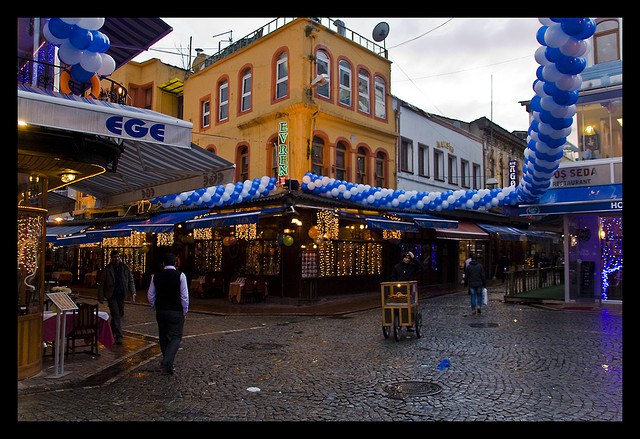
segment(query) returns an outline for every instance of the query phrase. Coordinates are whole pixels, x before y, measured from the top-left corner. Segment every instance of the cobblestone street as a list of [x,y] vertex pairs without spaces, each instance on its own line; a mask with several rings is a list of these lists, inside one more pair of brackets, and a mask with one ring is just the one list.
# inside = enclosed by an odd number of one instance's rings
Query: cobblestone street
[[471,315],[466,293],[455,293],[420,301],[423,323],[422,338],[404,331],[401,341],[383,337],[380,308],[335,316],[223,316],[191,312],[187,316],[182,347],[176,359],[176,375],[162,376],[153,310],[147,306],[129,305],[124,316],[128,338],[140,343],[139,355],[123,362],[127,366],[116,376],[63,389],[18,393],[17,421],[187,421],[622,421],[622,316],[620,307],[602,307],[591,310],[558,310],[549,307],[502,303],[496,294],[480,315]]

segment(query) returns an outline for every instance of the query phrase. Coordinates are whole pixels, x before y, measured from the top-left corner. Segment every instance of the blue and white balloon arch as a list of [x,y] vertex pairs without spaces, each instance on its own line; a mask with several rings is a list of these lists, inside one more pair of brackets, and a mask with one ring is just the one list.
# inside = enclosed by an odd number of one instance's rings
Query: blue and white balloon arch
[[[469,210],[485,210],[495,206],[516,205],[537,200],[548,190],[552,176],[560,164],[576,110],[575,105],[582,80],[580,74],[586,65],[585,55],[589,48],[588,40],[595,32],[595,21],[589,18],[539,18],[541,25],[536,36],[541,46],[535,53],[535,59],[540,65],[536,72],[536,79],[533,84],[535,94],[530,103],[533,119],[529,128],[521,179],[519,185],[496,189],[465,190],[430,192],[395,190],[353,183],[307,172],[303,177],[301,185],[302,190],[325,197],[353,202],[361,205],[400,210],[436,211],[462,209]],[[152,204],[160,203],[164,207],[209,207],[230,205],[269,195],[275,190],[276,178],[264,176],[259,178],[156,198],[149,200]]]

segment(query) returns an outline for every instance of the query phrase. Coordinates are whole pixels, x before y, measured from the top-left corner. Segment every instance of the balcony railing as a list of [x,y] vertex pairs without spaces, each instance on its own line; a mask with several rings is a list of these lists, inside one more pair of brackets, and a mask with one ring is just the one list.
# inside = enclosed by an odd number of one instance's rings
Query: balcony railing
[[[278,17],[237,41],[222,49],[210,56],[199,66],[201,70],[226,57],[274,31],[295,20],[295,17]],[[386,48],[376,43],[348,28],[341,22],[337,22],[330,18],[317,18],[313,17],[311,20],[337,32],[344,37],[377,54],[386,58],[389,56]]]
[[[17,57],[17,83],[52,91],[58,91],[59,77],[63,67],[42,61],[37,61],[27,58]],[[100,94],[97,99],[101,100],[126,105],[131,105],[127,101],[128,94],[126,87],[107,77],[102,77],[101,81],[108,81],[111,85],[107,88],[101,88]],[[90,84],[84,84],[74,83],[69,85],[73,92],[82,96],[86,90],[90,87]]]

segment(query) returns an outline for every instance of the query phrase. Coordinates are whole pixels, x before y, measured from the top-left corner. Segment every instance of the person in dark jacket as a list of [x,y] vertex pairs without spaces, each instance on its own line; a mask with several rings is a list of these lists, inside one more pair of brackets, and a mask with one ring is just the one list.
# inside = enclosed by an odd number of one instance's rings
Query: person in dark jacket
[[168,252],[164,257],[164,269],[156,273],[152,277],[147,294],[148,301],[156,311],[156,320],[158,325],[159,341],[163,357],[161,364],[162,372],[170,375],[174,374],[173,364],[181,342],[185,318],[189,305],[189,296],[186,275],[176,269],[176,256]]
[[471,260],[465,270],[465,284],[469,287],[469,291],[471,302],[472,315],[476,313],[476,308],[478,313],[481,313],[481,309],[483,298],[482,289],[486,287],[486,281],[484,268],[477,260],[477,256],[472,253]]
[[412,252],[403,252],[401,261],[395,265],[392,271],[391,278],[394,281],[412,281],[417,280],[417,273],[423,269],[423,266],[419,260],[415,258]]
[[119,251],[113,250],[110,254],[110,262],[104,270],[101,277],[98,294],[98,299],[101,304],[107,298],[110,314],[110,324],[116,344],[121,344],[123,335],[121,326],[124,315],[124,302],[127,295],[130,295],[132,302],[135,302],[136,293],[135,284],[130,268],[123,263]]

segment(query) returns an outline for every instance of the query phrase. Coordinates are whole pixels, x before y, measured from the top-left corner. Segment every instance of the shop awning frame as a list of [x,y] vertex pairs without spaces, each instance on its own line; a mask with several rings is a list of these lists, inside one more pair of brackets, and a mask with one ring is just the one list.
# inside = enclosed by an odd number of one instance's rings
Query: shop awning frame
[[224,213],[219,213],[185,221],[185,227],[189,230],[204,228],[210,228],[225,227],[233,225],[246,224],[255,224],[259,221],[260,217],[268,217],[277,215],[291,209],[285,205],[280,207]]
[[458,228],[448,228],[436,227],[435,229],[437,238],[452,240],[489,240],[489,234],[478,226],[471,222],[459,221],[457,224]]
[[210,208],[203,210],[169,212],[161,214],[153,218],[137,223],[130,225],[132,229],[140,232],[151,233],[169,233],[174,231],[175,225],[188,221],[210,212]]
[[168,146],[191,148],[191,134],[193,127],[192,123],[150,110],[67,94],[32,87],[18,83],[17,119],[28,124],[116,138],[143,141]]
[[507,241],[522,241],[545,242],[553,242],[556,238],[549,233],[541,231],[524,230],[509,226],[504,226],[484,224],[477,223],[477,225],[491,234],[495,234],[499,239]]

